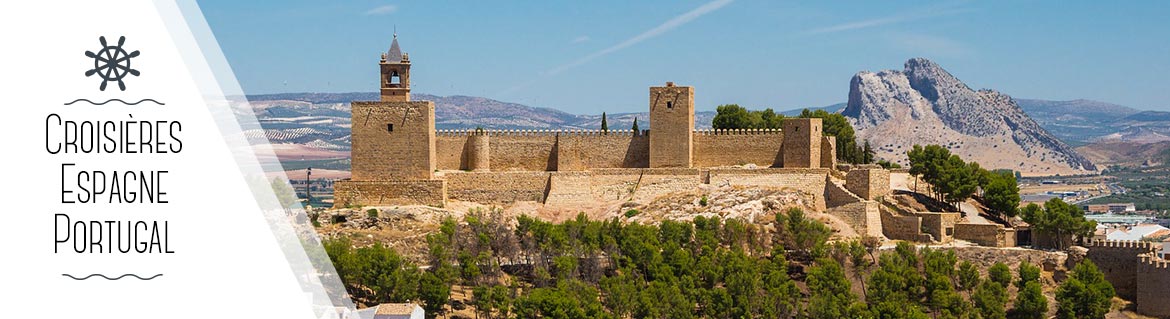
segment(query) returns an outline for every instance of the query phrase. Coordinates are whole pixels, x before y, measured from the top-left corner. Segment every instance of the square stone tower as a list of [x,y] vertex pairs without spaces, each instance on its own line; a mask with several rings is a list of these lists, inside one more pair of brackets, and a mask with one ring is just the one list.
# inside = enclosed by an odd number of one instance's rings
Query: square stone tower
[[693,161],[693,134],[695,117],[694,112],[694,88],[689,86],[675,86],[673,82],[667,82],[666,86],[656,87],[650,87],[650,110],[649,163],[651,168],[672,167],[691,168]]
[[396,34],[390,49],[382,58],[379,64],[381,72],[381,101],[355,101],[351,103],[351,165],[352,181],[425,180],[433,178],[436,165],[435,108],[432,101],[410,101],[409,73],[410,65],[407,54],[401,53]]
[[782,125],[783,139],[783,168],[820,168],[822,152],[821,148],[822,138],[822,118],[789,118],[784,120]]

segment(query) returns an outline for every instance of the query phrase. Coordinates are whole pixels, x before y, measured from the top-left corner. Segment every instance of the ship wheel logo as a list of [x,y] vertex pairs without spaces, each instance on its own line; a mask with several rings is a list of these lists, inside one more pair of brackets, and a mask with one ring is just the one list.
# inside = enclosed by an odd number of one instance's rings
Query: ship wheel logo
[[106,88],[108,83],[116,81],[120,90],[125,92],[126,88],[123,78],[129,75],[139,76],[140,72],[131,68],[131,59],[140,55],[140,52],[136,50],[128,53],[122,46],[126,40],[124,36],[120,37],[116,45],[109,45],[104,36],[98,38],[103,48],[95,52],[86,50],[85,55],[90,58],[94,59],[94,68],[86,71],[85,76],[99,75],[103,80],[99,87],[103,92]]

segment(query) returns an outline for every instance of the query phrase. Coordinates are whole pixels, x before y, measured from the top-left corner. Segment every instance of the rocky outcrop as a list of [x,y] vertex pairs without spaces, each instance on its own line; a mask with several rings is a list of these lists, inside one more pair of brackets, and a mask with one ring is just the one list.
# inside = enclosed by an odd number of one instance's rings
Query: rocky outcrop
[[860,72],[851,79],[848,105],[841,113],[850,119],[859,138],[870,142],[878,156],[903,165],[907,165],[906,153],[913,145],[940,144],[967,160],[973,160],[988,168],[1016,170],[1026,175],[1084,174],[1096,172],[1096,166],[1030,119],[1010,96],[991,90],[973,90],[933,62],[920,58],[908,60],[903,71]]

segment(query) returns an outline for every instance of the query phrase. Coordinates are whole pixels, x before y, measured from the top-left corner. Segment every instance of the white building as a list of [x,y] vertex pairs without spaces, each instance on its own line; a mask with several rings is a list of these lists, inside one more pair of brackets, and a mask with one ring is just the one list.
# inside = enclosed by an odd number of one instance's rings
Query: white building
[[1147,238],[1153,238],[1170,235],[1170,228],[1155,224],[1140,224],[1130,227],[1122,227],[1116,228],[1106,234],[1106,239],[1111,240],[1138,241]]

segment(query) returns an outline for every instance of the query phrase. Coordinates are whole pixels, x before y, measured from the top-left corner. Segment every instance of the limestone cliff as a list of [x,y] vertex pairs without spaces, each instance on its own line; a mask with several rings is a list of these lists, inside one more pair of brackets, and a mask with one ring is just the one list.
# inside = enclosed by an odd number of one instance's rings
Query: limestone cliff
[[1030,119],[1011,97],[992,90],[973,90],[933,62],[920,58],[908,60],[903,71],[860,72],[852,78],[847,106],[841,113],[851,120],[859,138],[870,142],[878,156],[906,166],[906,152],[915,144],[940,144],[967,160],[975,160],[986,168],[1019,170],[1024,175],[1084,174],[1096,172],[1096,166]]

